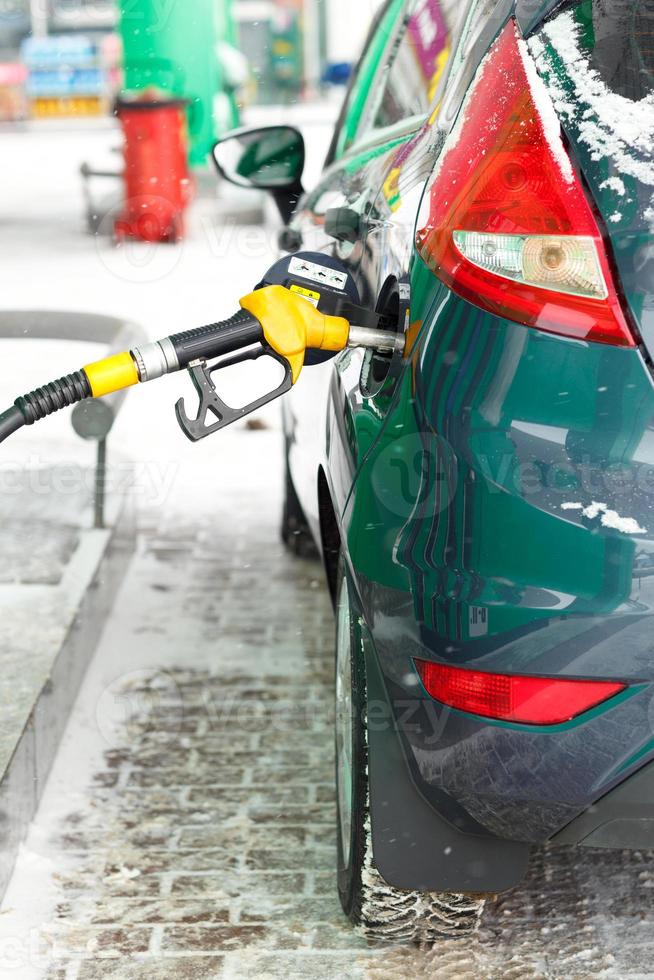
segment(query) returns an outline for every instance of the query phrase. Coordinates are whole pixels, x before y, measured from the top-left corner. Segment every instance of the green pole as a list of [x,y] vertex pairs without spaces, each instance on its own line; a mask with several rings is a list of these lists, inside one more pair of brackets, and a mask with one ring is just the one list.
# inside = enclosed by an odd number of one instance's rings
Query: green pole
[[189,100],[190,163],[195,166],[203,166],[217,136],[213,102],[222,90],[222,74],[217,48],[224,6],[226,18],[229,13],[229,0],[119,0],[120,26],[124,48],[125,70],[125,86],[128,91],[138,91],[153,86],[171,95]]
[[216,0],[217,20],[217,26],[219,38],[236,47],[238,46],[238,37],[232,9],[232,0]]
[[[217,27],[218,39],[238,49],[238,34],[232,8],[232,0],[216,0]],[[223,86],[228,105],[224,122],[228,129],[239,127],[240,121],[239,112],[235,95],[224,83]]]

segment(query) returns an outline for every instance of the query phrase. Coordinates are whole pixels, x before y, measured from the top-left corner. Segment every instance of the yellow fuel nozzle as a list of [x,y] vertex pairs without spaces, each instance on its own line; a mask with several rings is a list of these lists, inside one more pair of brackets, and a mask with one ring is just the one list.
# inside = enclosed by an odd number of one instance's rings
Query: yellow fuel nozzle
[[354,326],[344,317],[323,314],[303,295],[279,285],[272,285],[256,291],[241,299],[240,305],[260,321],[267,344],[290,363],[293,375],[293,384],[297,381],[303,367],[306,350],[310,349],[337,352],[349,346],[404,352],[404,336],[385,330]]
[[271,285],[249,294],[240,300],[241,307],[253,315],[261,323],[266,343],[290,364],[295,385],[302,370],[307,349],[312,349],[337,352],[342,350],[349,344],[350,324],[344,317],[324,315],[307,299],[281,285]]

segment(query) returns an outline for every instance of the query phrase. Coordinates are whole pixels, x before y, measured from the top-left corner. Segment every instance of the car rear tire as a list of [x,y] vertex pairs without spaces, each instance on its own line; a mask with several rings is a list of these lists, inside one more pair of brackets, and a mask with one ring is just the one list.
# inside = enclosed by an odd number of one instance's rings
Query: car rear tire
[[350,601],[351,592],[342,558],[340,559],[337,586],[336,659],[336,757],[338,890],[342,908],[352,923],[370,939],[383,942],[429,944],[442,939],[468,936],[476,931],[484,905],[484,898],[469,895],[401,890],[387,884],[374,866],[369,805],[365,660],[356,621]]

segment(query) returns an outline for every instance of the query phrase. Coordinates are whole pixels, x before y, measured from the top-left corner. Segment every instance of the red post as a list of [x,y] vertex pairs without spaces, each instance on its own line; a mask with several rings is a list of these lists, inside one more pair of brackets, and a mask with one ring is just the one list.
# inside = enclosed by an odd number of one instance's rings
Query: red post
[[188,168],[186,102],[181,99],[160,98],[142,91],[135,99],[121,98],[117,105],[117,113],[122,125],[124,137],[125,175],[125,203],[123,213],[115,223],[115,234],[118,240],[128,237],[148,242],[178,242],[184,237],[184,213],[191,196],[191,181]]

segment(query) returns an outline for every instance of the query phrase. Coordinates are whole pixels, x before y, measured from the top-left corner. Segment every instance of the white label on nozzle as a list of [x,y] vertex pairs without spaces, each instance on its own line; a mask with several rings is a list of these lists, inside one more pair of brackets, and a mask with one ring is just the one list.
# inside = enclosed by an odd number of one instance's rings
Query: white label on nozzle
[[348,277],[347,274],[322,265],[294,257],[290,260],[289,269],[290,274],[295,275],[310,281],[341,290],[345,289]]

